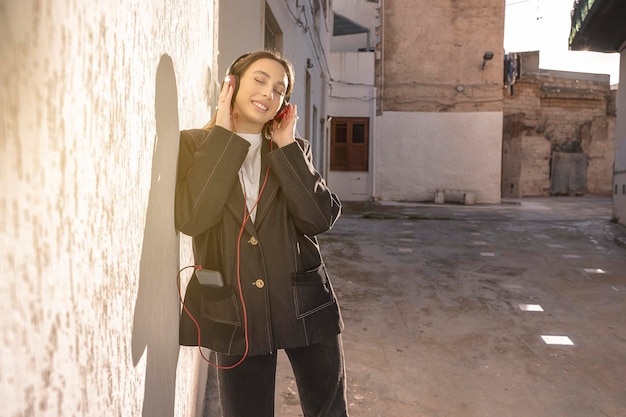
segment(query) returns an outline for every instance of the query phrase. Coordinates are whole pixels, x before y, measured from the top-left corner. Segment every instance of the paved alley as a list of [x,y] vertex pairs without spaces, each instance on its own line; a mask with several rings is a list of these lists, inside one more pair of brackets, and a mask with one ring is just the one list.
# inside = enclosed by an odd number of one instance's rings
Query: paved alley
[[[498,206],[479,206],[385,203],[346,203],[343,216],[332,231],[321,237],[322,250],[342,306],[346,328],[344,339],[349,384],[348,395],[352,417],[626,417],[626,249],[623,245],[626,230],[611,220],[611,198],[577,197],[511,199]],[[301,416],[296,388],[285,354],[280,352],[276,409],[279,417]]]

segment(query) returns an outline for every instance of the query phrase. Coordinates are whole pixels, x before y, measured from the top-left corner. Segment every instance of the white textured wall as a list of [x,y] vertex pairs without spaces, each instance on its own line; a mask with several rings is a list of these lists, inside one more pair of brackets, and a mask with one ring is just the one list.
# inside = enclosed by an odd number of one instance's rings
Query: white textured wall
[[393,200],[432,201],[434,189],[449,188],[475,191],[475,203],[500,203],[501,154],[502,144],[502,112],[450,113],[425,113],[387,112],[377,118],[375,151],[375,197],[385,200]]
[[204,124],[208,117],[206,86],[209,67],[214,67],[213,2],[188,0],[133,1],[3,0],[0,4],[0,186],[0,270],[0,330],[2,341],[0,353],[0,416],[190,416],[196,414],[200,365],[195,352],[177,347],[178,310],[175,275],[180,265],[189,262],[189,241],[183,238],[181,246],[173,228],[173,192],[179,127]]
[[[619,88],[617,94],[617,114],[615,128],[615,154],[614,171],[615,169],[613,190],[614,192],[617,184],[618,192],[613,194],[613,215],[621,224],[626,225],[626,194],[623,194],[623,188],[626,183],[626,88]],[[620,85],[626,85],[626,49],[620,53]]]

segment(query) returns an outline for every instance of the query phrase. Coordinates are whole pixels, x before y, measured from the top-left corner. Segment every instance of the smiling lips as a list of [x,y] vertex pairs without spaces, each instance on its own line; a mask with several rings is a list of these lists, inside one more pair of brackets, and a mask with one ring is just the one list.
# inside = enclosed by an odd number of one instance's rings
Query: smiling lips
[[252,104],[257,108],[260,110],[264,111],[264,112],[268,111],[269,107],[266,105],[260,102],[256,101],[252,101]]

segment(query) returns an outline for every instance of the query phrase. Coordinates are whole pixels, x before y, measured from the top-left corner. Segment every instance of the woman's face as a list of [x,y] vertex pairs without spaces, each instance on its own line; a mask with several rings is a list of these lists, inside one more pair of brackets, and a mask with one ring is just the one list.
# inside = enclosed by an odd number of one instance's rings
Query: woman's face
[[233,108],[233,114],[236,115],[235,122],[237,130],[243,133],[259,133],[267,122],[273,119],[284,101],[284,95],[287,89],[288,81],[287,73],[280,63],[272,59],[262,58],[251,64],[239,79],[240,84]]

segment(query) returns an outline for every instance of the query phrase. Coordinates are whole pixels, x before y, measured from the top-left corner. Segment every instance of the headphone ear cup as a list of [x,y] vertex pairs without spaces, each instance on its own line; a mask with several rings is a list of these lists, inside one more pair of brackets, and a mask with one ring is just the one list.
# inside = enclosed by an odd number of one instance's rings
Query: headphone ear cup
[[232,86],[235,93],[238,89],[239,83],[239,78],[237,75],[233,74],[228,74],[228,81],[231,86]]
[[279,110],[274,118],[276,120],[280,122],[285,116],[287,113],[291,105],[287,102],[285,101],[282,106]]
[[225,82],[229,82],[228,83],[232,88],[233,86],[233,97],[232,95],[231,105],[233,105],[234,104],[239,85],[239,78],[237,75],[229,73],[226,77]]
[[228,67],[226,71],[227,77],[229,77],[229,82],[233,87],[233,98],[232,103],[234,103],[236,94],[237,94],[239,86],[239,76],[233,73],[236,69],[237,65],[239,64],[241,60],[249,56],[251,53],[246,53],[235,59]]

